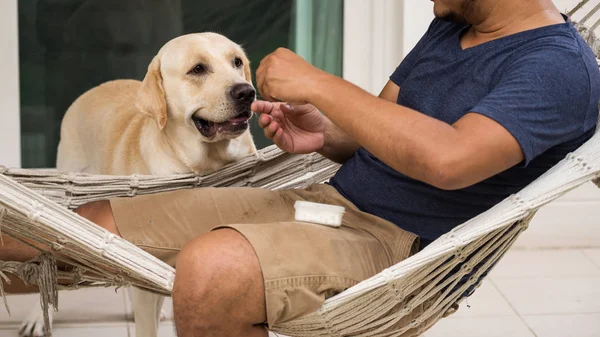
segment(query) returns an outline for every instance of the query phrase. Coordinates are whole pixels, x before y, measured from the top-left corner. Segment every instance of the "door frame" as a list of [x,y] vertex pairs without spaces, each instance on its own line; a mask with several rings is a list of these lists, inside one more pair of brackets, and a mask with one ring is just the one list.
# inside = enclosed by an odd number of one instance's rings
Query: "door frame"
[[17,4],[18,0],[3,0],[0,5],[0,40],[4,47],[0,53],[0,94],[0,165],[8,167],[21,167],[20,122],[19,71],[18,24],[18,8]]

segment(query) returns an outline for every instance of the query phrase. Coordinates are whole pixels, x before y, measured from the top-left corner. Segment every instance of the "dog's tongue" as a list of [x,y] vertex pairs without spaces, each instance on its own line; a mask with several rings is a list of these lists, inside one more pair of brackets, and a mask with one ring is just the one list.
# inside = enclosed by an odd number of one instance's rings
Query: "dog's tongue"
[[240,116],[238,117],[234,117],[227,122],[234,123],[244,122],[248,120],[248,117],[246,116]]

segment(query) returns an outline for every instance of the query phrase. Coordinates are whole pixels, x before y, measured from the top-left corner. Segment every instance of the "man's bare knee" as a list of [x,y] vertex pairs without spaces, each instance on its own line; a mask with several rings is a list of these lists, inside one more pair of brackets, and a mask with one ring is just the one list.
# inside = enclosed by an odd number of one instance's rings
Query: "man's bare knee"
[[202,236],[190,242],[178,256],[176,280],[173,294],[175,321],[181,336],[195,335],[201,333],[205,335],[231,335],[266,336],[266,330],[261,326],[256,326],[266,321],[263,279],[258,260],[252,247],[240,233],[230,229],[223,229]]

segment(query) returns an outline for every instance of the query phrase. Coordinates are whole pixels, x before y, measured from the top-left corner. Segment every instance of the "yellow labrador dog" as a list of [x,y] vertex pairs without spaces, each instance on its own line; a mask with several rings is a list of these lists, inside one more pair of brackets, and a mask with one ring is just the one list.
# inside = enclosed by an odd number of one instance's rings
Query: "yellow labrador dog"
[[[105,83],[81,95],[70,107],[63,118],[57,160],[57,169],[64,171],[74,171],[113,175],[152,174],[157,175],[194,172],[204,173],[216,170],[224,165],[256,151],[249,129],[249,120],[252,115],[250,106],[257,96],[252,84],[249,62],[242,48],[225,37],[214,33],[199,33],[178,37],[165,44],[151,62],[143,82],[132,80],[118,80]],[[158,318],[163,298],[140,290],[132,290],[137,336],[150,337],[157,336]]]

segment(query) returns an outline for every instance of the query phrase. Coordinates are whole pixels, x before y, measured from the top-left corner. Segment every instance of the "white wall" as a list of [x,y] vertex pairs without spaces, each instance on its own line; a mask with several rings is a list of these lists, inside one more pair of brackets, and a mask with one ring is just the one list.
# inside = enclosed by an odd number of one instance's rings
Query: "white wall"
[[402,24],[404,34],[403,41],[403,56],[407,55],[417,43],[424,34],[434,17],[433,12],[433,4],[431,1],[415,0],[403,0],[405,11],[404,9]]
[[2,0],[0,3],[0,41],[2,45],[0,52],[0,160],[0,164],[9,167],[20,167],[21,162],[20,157],[19,96],[19,75],[18,42],[17,0]]
[[374,94],[378,94],[388,80],[389,76],[402,59],[403,37],[401,21],[403,16],[403,1],[391,0],[344,0],[344,48],[343,77],[353,83]]

